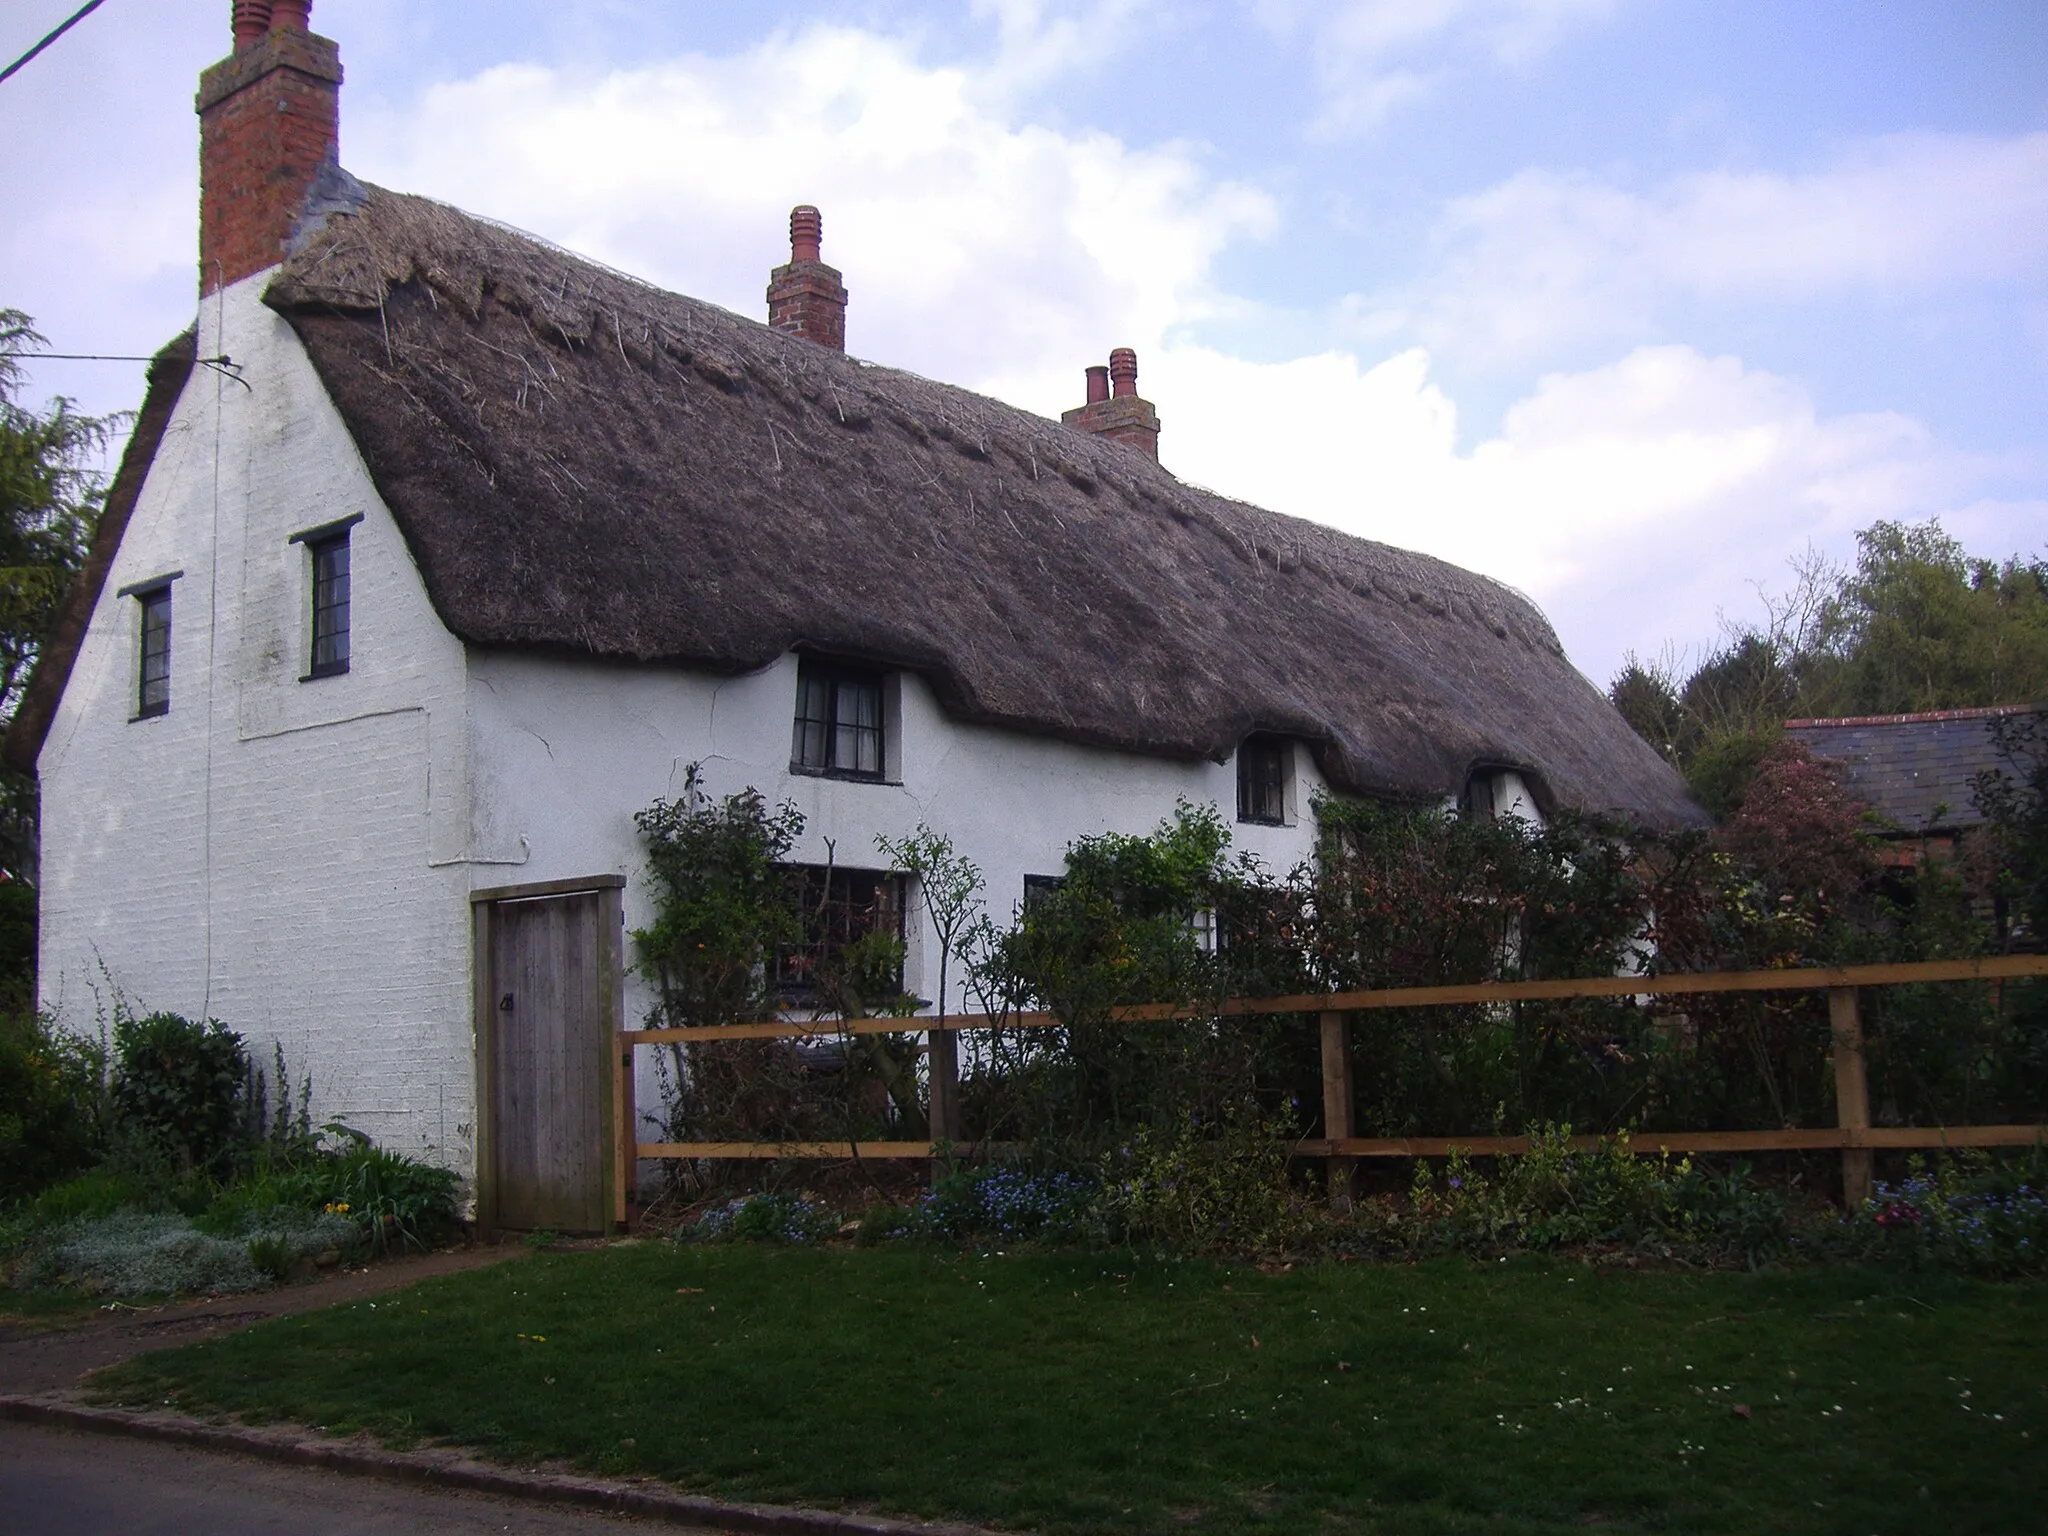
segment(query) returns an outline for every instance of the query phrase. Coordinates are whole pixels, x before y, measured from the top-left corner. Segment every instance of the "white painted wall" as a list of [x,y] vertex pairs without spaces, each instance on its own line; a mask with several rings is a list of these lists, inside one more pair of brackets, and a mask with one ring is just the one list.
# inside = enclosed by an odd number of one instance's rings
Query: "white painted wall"
[[[630,669],[481,651],[470,660],[475,846],[528,858],[516,872],[494,871],[484,885],[622,873],[628,929],[652,920],[634,812],[683,791],[687,764],[701,761],[704,790],[717,797],[752,786],[774,803],[792,801],[807,819],[795,860],[824,863],[829,838],[840,866],[886,868],[875,837],[905,837],[922,823],[942,832],[983,871],[989,912],[1001,923],[1014,914],[1026,874],[1058,874],[1071,841],[1093,832],[1149,833],[1173,813],[1176,797],[1218,806],[1231,822],[1235,843],[1281,874],[1311,854],[1314,828],[1305,808],[1323,783],[1306,750],[1294,751],[1296,823],[1281,827],[1236,824],[1236,764],[1177,761],[1092,748],[952,721],[916,675],[902,675],[893,755],[901,782],[854,782],[789,772],[798,661],[790,654],[756,674],[726,679],[678,670]],[[905,985],[921,997],[936,997],[937,940],[917,907]],[[643,1019],[654,999],[639,977],[628,978],[628,1024]],[[642,1051],[641,1104],[656,1102],[651,1054]],[[954,966],[949,1008],[968,1005]]]
[[[806,814],[798,859],[883,868],[874,839],[933,826],[982,868],[991,915],[1009,920],[1028,874],[1057,874],[1073,839],[1106,831],[1150,833],[1183,797],[1235,814],[1236,764],[1176,761],[1094,749],[949,720],[919,677],[899,678],[889,784],[859,783],[789,773],[797,663],[793,655],[744,678],[465,650],[436,620],[404,542],[294,335],[260,301],[262,275],[205,304],[199,353],[233,356],[249,388],[202,367],[187,386],[133,515],[41,758],[44,816],[42,974],[44,1001],[68,1028],[98,1029],[118,988],[131,1008],[217,1017],[243,1034],[262,1061],[280,1041],[293,1074],[313,1074],[316,1116],[344,1119],[385,1143],[473,1173],[474,1093],[469,892],[484,887],[610,873],[625,874],[628,927],[650,920],[634,812],[683,790],[685,764],[701,761],[710,794],[751,787]],[[311,562],[291,534],[354,514],[350,672],[307,682]],[[170,713],[135,721],[138,604],[117,589],[174,570]],[[1295,751],[1292,826],[1232,825],[1237,845],[1282,873],[1311,853],[1310,800],[1322,784],[1307,751]],[[937,992],[936,942],[914,929],[907,985],[926,998]],[[636,1023],[652,1004],[647,988],[630,978],[626,1014]],[[643,1059],[642,1103],[655,1102],[651,1060]]]
[[[248,387],[200,367],[187,385],[133,514],[40,759],[43,818],[41,986],[44,1001],[70,1029],[101,1028],[117,988],[132,1009],[217,1017],[242,1034],[267,1068],[273,1041],[283,1044],[291,1074],[312,1073],[315,1117],[344,1119],[385,1143],[470,1173],[474,1096],[469,1014],[467,733],[462,648],[435,620],[413,561],[289,326],[260,304],[261,275],[204,302],[198,346],[201,357],[231,355]],[[302,683],[310,657],[310,557],[289,535],[353,514],[351,671]],[[169,714],[136,722],[138,604],[118,589],[174,570]]]

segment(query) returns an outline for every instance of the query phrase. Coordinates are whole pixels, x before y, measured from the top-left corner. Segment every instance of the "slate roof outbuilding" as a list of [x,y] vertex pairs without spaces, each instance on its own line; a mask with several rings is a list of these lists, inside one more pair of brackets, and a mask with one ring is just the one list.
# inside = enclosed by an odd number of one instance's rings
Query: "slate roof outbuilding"
[[1843,788],[1901,834],[1954,833],[1980,824],[1983,819],[1973,803],[1974,780],[1982,771],[2005,766],[1996,748],[1991,725],[2000,718],[2039,712],[2032,706],[2005,706],[1918,714],[1788,720],[1785,734],[1818,757],[1843,764]]

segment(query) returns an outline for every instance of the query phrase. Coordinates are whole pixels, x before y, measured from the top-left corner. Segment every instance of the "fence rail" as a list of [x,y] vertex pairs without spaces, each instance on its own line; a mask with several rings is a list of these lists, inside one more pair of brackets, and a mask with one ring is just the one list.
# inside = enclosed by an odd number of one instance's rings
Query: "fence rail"
[[[1842,1151],[1845,1202],[1854,1206],[1868,1195],[1873,1150],[2048,1145],[2048,1125],[1872,1127],[1869,1112],[1858,995],[1860,988],[1932,983],[1991,982],[2048,975],[2048,955],[2008,955],[1981,959],[1752,971],[1484,983],[1223,1000],[1212,1004],[1150,1004],[1112,1010],[1119,1023],[1203,1017],[1315,1013],[1320,1021],[1326,1137],[1298,1141],[1293,1155],[1327,1159],[1333,1201],[1349,1204],[1351,1163],[1359,1158],[1520,1154],[1530,1149],[1527,1136],[1353,1137],[1348,1014],[1361,1011],[1582,998],[1808,991],[1828,992],[1838,1126],[1831,1128],[1636,1133],[1632,1140],[1644,1149],[1671,1152]],[[943,1154],[948,1141],[640,1142],[634,1132],[633,1051],[641,1046],[739,1039],[812,1039],[852,1034],[973,1031],[1007,1027],[1049,1027],[1061,1022],[1048,1012],[928,1017],[778,1020],[733,1025],[625,1030],[616,1035],[615,1221],[625,1223],[633,1160],[806,1159],[926,1159]],[[1574,1148],[1592,1148],[1600,1136],[1573,1136]]]

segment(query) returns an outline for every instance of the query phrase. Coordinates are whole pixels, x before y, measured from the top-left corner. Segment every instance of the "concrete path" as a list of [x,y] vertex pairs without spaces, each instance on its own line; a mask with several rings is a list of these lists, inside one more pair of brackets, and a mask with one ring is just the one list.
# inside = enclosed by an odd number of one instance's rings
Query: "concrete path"
[[11,1536],[187,1536],[410,1536],[421,1531],[466,1536],[509,1532],[527,1536],[592,1536],[678,1529],[613,1514],[556,1508],[481,1495],[410,1487],[323,1469],[289,1466],[124,1437],[82,1434],[0,1420],[0,1530]]

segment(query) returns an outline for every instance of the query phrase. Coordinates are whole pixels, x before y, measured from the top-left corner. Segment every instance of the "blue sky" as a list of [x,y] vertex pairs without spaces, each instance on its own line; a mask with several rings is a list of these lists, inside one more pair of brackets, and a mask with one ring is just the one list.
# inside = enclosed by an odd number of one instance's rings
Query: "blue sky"
[[[1873,518],[1940,518],[1979,553],[2048,555],[2048,6],[2032,0],[1150,0],[693,4],[317,0],[313,22],[344,49],[343,161],[361,176],[499,217],[661,283],[755,314],[793,201],[824,207],[827,251],[851,288],[850,350],[1051,412],[1078,401],[1083,366],[1134,344],[1169,468],[1219,490],[1483,569],[1539,599],[1583,670],[1604,683],[1627,653],[1698,652],[1728,619],[1752,619],[1809,547],[1839,560]],[[183,326],[193,306],[195,77],[227,47],[228,0],[113,0],[0,92],[7,222],[0,232],[0,304],[29,310],[60,350],[146,352]],[[140,370],[47,363],[34,379],[100,410],[134,404]],[[72,9],[72,0],[15,0],[0,17],[0,52],[10,57]]]

